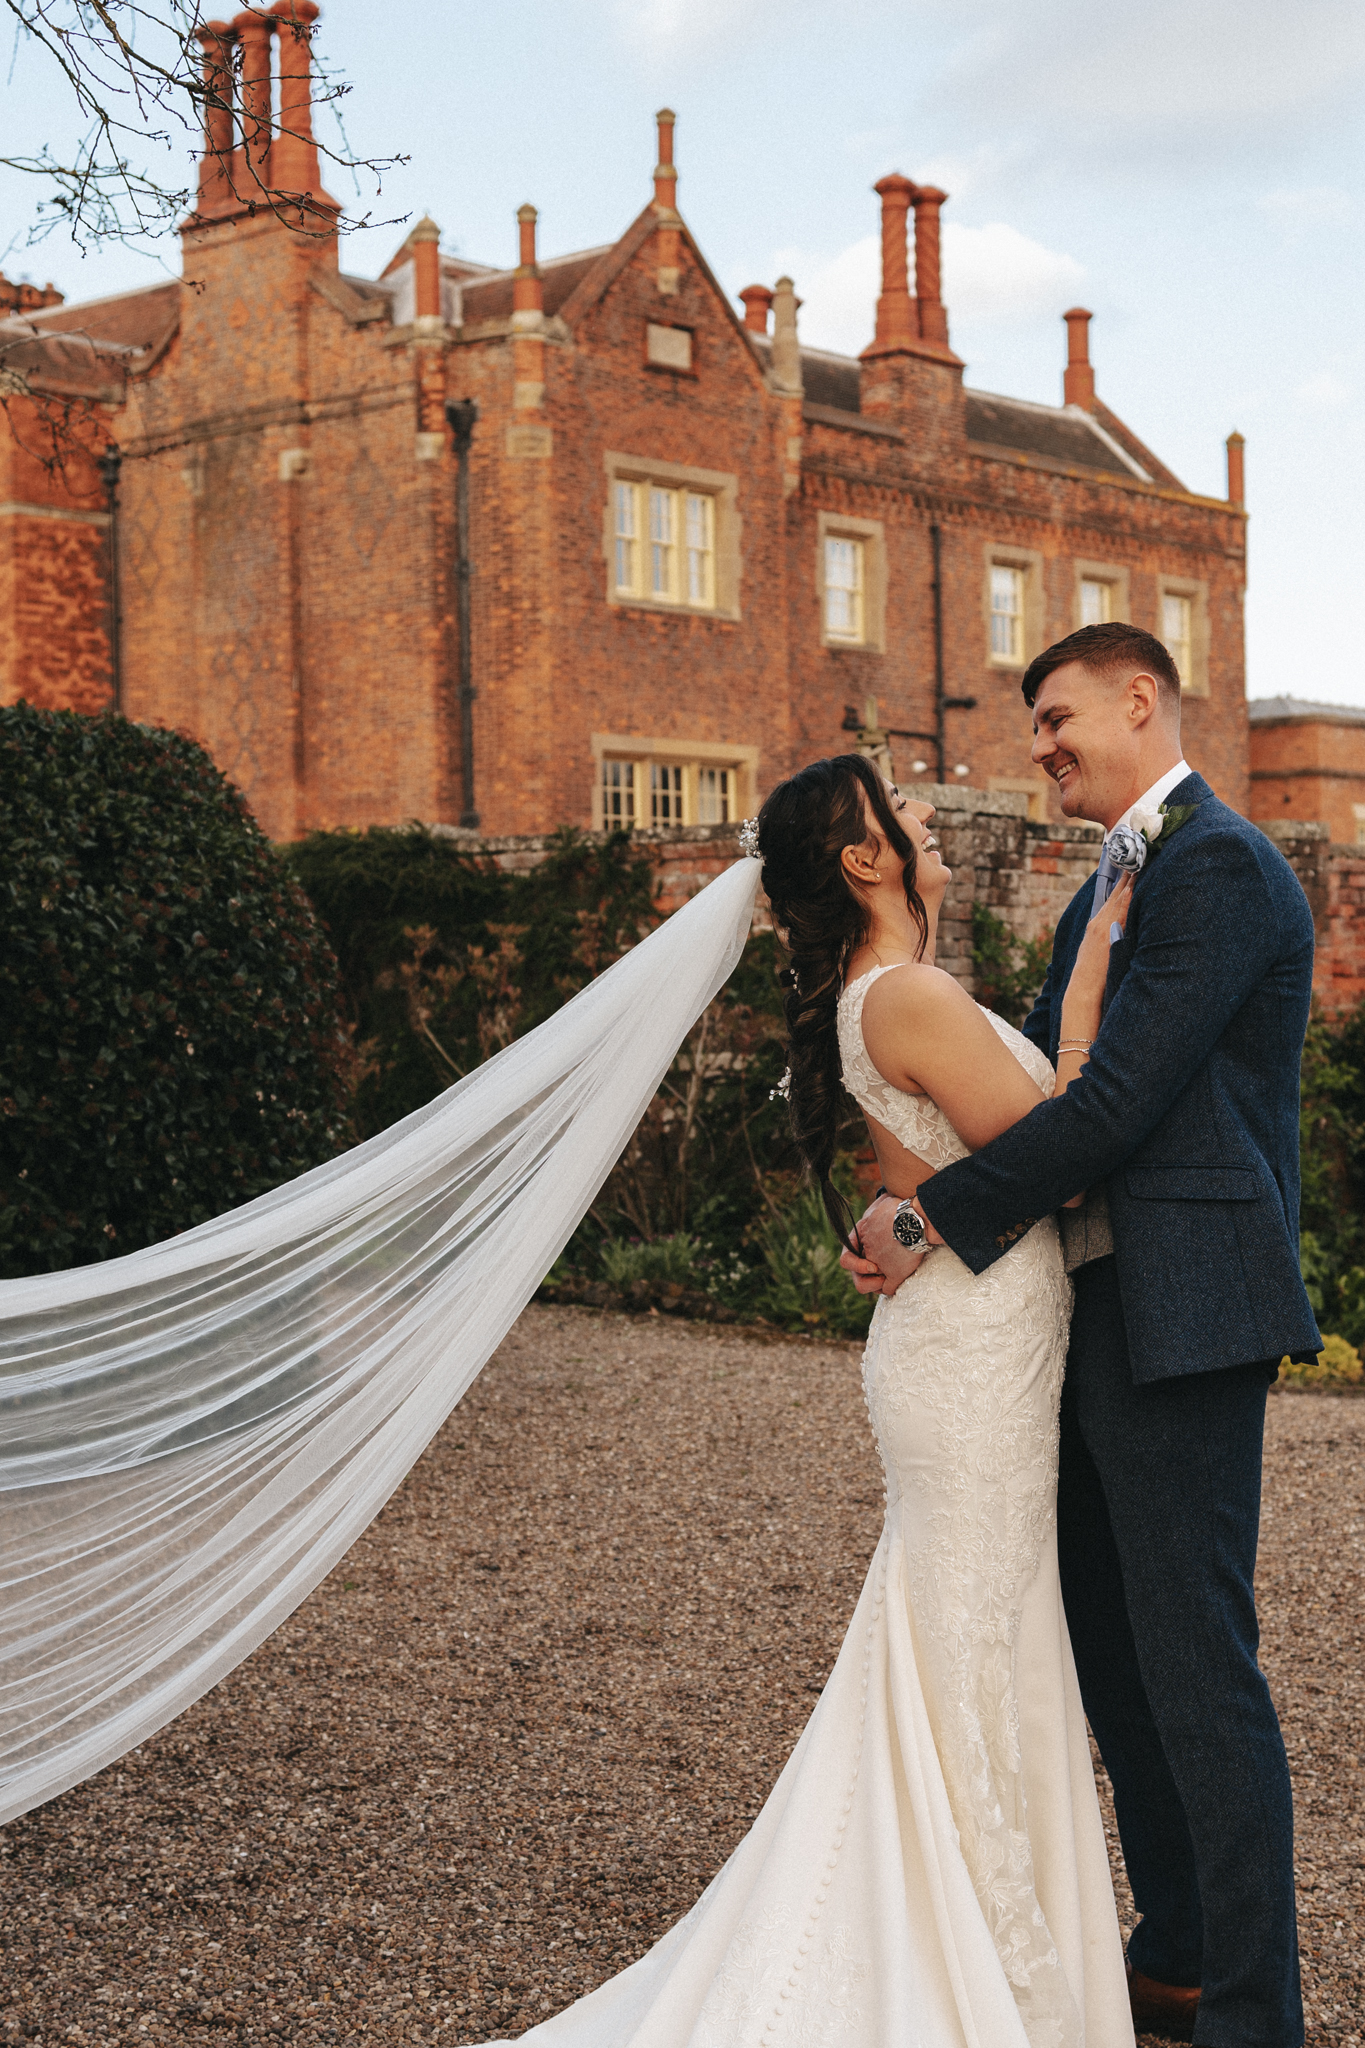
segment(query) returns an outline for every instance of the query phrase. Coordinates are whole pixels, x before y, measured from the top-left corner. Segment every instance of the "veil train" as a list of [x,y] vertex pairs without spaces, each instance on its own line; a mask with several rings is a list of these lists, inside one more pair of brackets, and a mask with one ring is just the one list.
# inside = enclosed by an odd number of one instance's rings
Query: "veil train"
[[151,1735],[231,1671],[326,1576],[387,1500],[495,1349],[588,1208],[694,1021],[734,969],[749,930],[761,865],[742,858],[545,1024],[390,1130],[286,1186],[164,1243],[100,1265],[0,1284],[0,1824],[76,1784]]

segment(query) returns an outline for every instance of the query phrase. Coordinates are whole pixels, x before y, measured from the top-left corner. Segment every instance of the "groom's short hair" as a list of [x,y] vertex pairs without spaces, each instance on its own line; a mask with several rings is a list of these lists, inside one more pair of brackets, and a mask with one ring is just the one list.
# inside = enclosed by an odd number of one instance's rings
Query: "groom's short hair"
[[1032,708],[1044,680],[1055,670],[1076,661],[1097,676],[1118,680],[1121,673],[1149,672],[1157,680],[1161,697],[1178,709],[1181,696],[1181,680],[1176,665],[1164,644],[1151,633],[1123,621],[1085,626],[1060,640],[1034,659],[1025,672],[1021,687],[1026,704]]

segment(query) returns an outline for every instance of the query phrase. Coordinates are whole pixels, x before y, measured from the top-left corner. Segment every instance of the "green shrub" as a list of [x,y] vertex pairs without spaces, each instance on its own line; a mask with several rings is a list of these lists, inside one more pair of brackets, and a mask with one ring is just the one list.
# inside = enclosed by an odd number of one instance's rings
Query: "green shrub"
[[768,1279],[759,1296],[760,1310],[771,1320],[787,1328],[858,1337],[866,1334],[876,1300],[859,1294],[838,1263],[841,1248],[830,1227],[818,1189],[804,1190],[781,1214],[764,1224],[756,1234],[768,1269]]
[[1365,1377],[1359,1350],[1340,1335],[1331,1334],[1324,1337],[1324,1347],[1313,1363],[1295,1363],[1286,1358],[1282,1362],[1280,1375],[1281,1381],[1301,1385],[1359,1385]]
[[705,1251],[700,1241],[684,1233],[648,1242],[607,1239],[600,1248],[600,1262],[604,1276],[610,1285],[625,1293],[637,1280],[654,1285],[676,1284],[698,1288]]
[[1049,932],[1035,940],[1020,940],[1005,922],[984,903],[972,903],[972,961],[978,1001],[1017,1028],[1029,1014],[1045,979],[1052,951],[1053,934]]
[[0,1014],[0,1274],[10,1277],[91,1262],[169,1237],[333,1157],[351,1138],[346,1112],[347,1047],[339,1023],[336,965],[308,901],[284,870],[236,791],[195,743],[118,717],[42,711],[23,703],[0,710]]
[[621,833],[590,839],[567,829],[557,835],[544,862],[525,873],[509,874],[449,837],[414,828],[318,832],[286,850],[284,856],[323,920],[337,953],[348,1012],[356,1034],[359,1064],[353,1111],[361,1135],[374,1134],[426,1102],[490,1054],[541,1022],[656,923],[653,869]]

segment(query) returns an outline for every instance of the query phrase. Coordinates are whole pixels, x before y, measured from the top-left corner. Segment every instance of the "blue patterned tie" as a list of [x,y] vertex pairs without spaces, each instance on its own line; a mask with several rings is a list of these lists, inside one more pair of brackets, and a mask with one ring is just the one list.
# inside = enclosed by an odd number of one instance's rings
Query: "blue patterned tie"
[[1117,882],[1119,871],[1111,859],[1107,837],[1103,847],[1096,879],[1092,910],[1092,916],[1097,915],[1107,901]]

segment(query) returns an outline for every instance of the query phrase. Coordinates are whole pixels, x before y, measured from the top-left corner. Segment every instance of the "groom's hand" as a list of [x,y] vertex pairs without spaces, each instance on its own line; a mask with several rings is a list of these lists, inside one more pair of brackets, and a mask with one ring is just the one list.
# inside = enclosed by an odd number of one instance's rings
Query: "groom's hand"
[[908,1252],[894,1237],[891,1226],[899,1201],[898,1197],[883,1195],[875,1199],[858,1223],[858,1234],[864,1253],[862,1259],[846,1249],[840,1255],[840,1265],[850,1274],[859,1293],[893,1296],[901,1284],[917,1270],[926,1254]]

